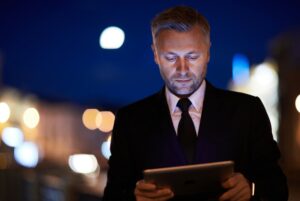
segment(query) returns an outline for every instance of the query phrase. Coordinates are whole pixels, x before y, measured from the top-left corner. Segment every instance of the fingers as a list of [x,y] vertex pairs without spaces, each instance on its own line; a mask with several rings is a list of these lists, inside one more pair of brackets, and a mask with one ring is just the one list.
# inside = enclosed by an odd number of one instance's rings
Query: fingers
[[136,188],[140,189],[138,190],[147,191],[152,191],[156,189],[156,185],[155,185],[151,183],[147,183],[143,180],[141,180],[136,183]]
[[218,199],[221,201],[229,200],[232,201],[239,201],[250,200],[251,196],[251,190],[250,185],[248,181],[243,175],[239,173],[235,173],[233,176],[226,181],[222,183],[222,185],[225,189],[229,189]]
[[219,199],[221,201],[229,200],[232,201],[249,200],[251,196],[250,195],[249,190],[245,186],[241,188],[236,187],[238,188],[233,188],[224,193]]
[[136,197],[137,201],[162,201],[167,200],[173,197],[174,196],[172,191],[168,188],[157,188],[157,186],[151,183],[148,183],[142,180],[137,182],[136,187],[134,192]]
[[137,196],[151,198],[155,199],[153,198],[168,197],[170,195],[172,195],[172,193],[170,189],[165,188],[163,189],[159,189],[151,191],[142,191],[137,189],[135,192],[135,195]]

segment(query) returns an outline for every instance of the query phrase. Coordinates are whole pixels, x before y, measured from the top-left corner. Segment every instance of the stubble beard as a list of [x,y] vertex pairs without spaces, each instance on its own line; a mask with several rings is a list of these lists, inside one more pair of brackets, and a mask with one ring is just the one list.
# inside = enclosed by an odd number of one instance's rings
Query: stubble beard
[[[191,75],[192,76],[188,76],[180,77],[174,76],[169,80],[165,78],[164,77],[165,81],[167,87],[171,92],[172,93],[178,97],[182,98],[184,97],[188,97],[192,94],[200,87],[202,83],[205,78],[205,77],[203,74],[198,80],[195,76]],[[185,83],[180,83],[175,79],[190,79],[189,82]]]

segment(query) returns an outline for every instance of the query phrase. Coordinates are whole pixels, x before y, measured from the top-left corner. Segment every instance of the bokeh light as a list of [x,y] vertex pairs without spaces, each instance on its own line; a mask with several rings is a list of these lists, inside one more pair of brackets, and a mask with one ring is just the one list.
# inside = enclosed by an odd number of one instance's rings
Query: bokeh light
[[232,65],[232,77],[233,81],[237,84],[240,84],[245,82],[248,81],[250,73],[250,66],[248,58],[245,55],[241,54],[235,54],[233,58]]
[[40,119],[39,113],[36,108],[31,108],[33,107],[26,109],[23,115],[23,121],[25,125],[29,128],[33,128],[37,127],[38,124]]
[[98,112],[96,116],[96,126],[98,129],[99,125],[101,125],[103,121],[103,119],[102,112]]
[[266,90],[270,89],[275,83],[276,85],[278,81],[278,77],[277,73],[272,66],[271,63],[269,63],[265,62],[257,66],[254,70],[252,80],[253,78],[253,82],[257,83],[258,88]]
[[118,27],[113,26],[105,28],[101,34],[99,39],[100,47],[104,49],[116,49],[120,48],[123,44],[125,39],[125,34],[123,30]]
[[111,136],[109,136],[107,140],[102,143],[101,148],[101,152],[103,156],[107,159],[109,159],[109,158],[111,155],[110,149],[111,141]]
[[0,105],[0,123],[4,123],[9,119],[10,115],[10,109],[7,103],[3,102],[1,102]]
[[89,174],[95,172],[99,166],[97,160],[95,156],[90,154],[74,154],[69,157],[69,161],[68,161],[70,169],[73,171],[77,173],[84,174]]
[[22,131],[18,128],[14,127],[7,127],[3,129],[2,134],[2,141],[8,146],[12,147],[16,147],[20,145],[23,141],[24,139],[24,135]]
[[295,102],[295,106],[298,112],[300,113],[300,94],[299,94],[296,99]]
[[93,130],[97,129],[96,119],[99,112],[97,109],[86,109],[83,114],[82,119],[83,123],[85,127],[91,130]]
[[279,80],[277,70],[277,64],[272,60],[268,60],[258,65],[253,65],[250,72],[250,77],[246,82],[240,83],[232,82],[231,90],[242,92],[250,94],[254,96],[258,96],[262,101],[265,107],[271,122],[273,135],[274,139],[277,141],[278,137],[277,136],[279,124],[279,114],[277,104],[278,106],[278,90]]
[[100,124],[97,124],[97,128],[98,127],[100,131],[104,132],[108,132],[112,131],[115,119],[115,115],[112,112],[108,111],[103,111],[101,112],[102,120]]
[[18,163],[23,166],[28,168],[32,168],[37,166],[39,159],[39,153],[38,148],[36,144],[32,142],[24,142],[19,146],[15,148],[14,152],[14,156],[17,162]]

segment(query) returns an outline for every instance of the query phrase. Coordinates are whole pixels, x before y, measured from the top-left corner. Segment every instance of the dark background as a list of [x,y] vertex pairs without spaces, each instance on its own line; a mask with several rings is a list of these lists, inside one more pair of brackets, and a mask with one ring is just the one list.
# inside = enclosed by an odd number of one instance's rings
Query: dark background
[[[211,61],[209,65],[208,79],[218,87],[226,88],[228,82],[231,78],[231,64],[233,55],[237,53],[245,54],[249,59],[251,64],[257,64],[263,62],[268,55],[268,51],[271,41],[281,33],[295,29],[300,26],[300,2],[291,0],[267,1],[250,0],[242,1],[193,0],[187,1],[174,0],[170,1],[118,1],[114,0],[106,1],[102,0],[74,1],[7,1],[1,0],[0,7],[0,57],[2,54],[2,81],[3,85],[17,88],[24,92],[34,93],[43,99],[50,101],[65,101],[90,107],[97,106],[112,108],[117,108],[148,95],[158,90],[162,84],[158,69],[153,61],[151,47],[150,21],[156,13],[170,6],[182,4],[195,7],[207,17],[211,25],[211,38],[212,42],[211,55]],[[123,29],[126,35],[125,41],[122,47],[116,50],[104,50],[99,47],[99,36],[102,30],[111,25],[117,26]]]

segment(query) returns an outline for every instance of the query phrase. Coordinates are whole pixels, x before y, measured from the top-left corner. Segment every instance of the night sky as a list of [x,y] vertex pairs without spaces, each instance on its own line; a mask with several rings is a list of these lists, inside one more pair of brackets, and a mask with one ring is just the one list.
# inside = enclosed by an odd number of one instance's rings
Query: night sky
[[[288,0],[272,1],[220,1],[209,0],[171,1],[118,1],[114,0],[106,1],[98,0],[78,1],[7,1],[1,0],[0,7],[0,55],[2,59],[2,84],[16,88],[25,93],[32,93],[44,100],[58,102],[65,101],[89,107],[98,107],[117,108],[151,94],[160,89],[163,83],[160,77],[158,69],[154,62],[151,47],[150,21],[157,12],[174,5],[189,5],[195,7],[206,16],[211,25],[211,59],[208,71],[208,78],[215,86],[226,88],[231,76],[231,64],[233,55],[237,53],[245,54],[249,59],[251,64],[261,63],[267,57],[271,41],[281,33],[295,29],[300,27],[300,2]],[[126,37],[123,46],[116,50],[104,50],[99,47],[99,37],[102,30],[107,27],[112,25],[120,27],[125,31]]]

